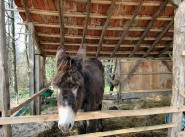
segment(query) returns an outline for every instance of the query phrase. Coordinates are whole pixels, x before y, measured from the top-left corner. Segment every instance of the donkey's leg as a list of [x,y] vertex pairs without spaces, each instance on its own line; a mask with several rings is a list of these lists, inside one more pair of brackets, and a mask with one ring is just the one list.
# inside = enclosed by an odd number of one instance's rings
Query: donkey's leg
[[86,123],[87,121],[86,133],[91,133],[96,132],[96,120],[87,120]]
[[[103,119],[98,119],[98,130],[101,132],[103,132],[104,128],[103,123]],[[102,104],[100,104],[98,108],[98,110],[101,110],[102,108]]]
[[81,121],[77,122],[78,133],[81,134],[85,134],[86,132],[86,128],[87,124],[86,126],[86,121]]

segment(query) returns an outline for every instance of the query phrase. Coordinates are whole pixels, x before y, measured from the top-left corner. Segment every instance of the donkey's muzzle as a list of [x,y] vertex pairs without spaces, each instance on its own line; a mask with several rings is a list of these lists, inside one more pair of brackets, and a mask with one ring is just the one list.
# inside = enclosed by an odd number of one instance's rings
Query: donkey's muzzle
[[71,131],[72,127],[72,123],[68,123],[62,124],[58,123],[58,126],[60,130],[64,133],[67,133]]

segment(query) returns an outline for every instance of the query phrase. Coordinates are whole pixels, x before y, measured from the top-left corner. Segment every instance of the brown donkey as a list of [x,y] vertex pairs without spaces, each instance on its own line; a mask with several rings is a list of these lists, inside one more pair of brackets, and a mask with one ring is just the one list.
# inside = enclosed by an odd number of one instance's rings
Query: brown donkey
[[[72,128],[74,124],[75,116],[79,110],[83,112],[101,110],[102,106],[102,102],[104,90],[104,75],[103,77],[104,69],[102,63],[98,59],[94,58],[85,59],[85,58],[82,52],[73,57],[68,55],[63,48],[59,48],[56,55],[57,63],[57,71],[54,78],[53,77],[52,85],[58,87],[58,109],[59,117],[58,126],[64,133],[69,132]],[[79,134],[94,132],[96,131],[96,120],[91,120],[87,121],[81,121],[77,123],[78,130]],[[98,122],[99,131],[103,131],[102,121],[101,118]],[[79,49],[79,51],[83,51],[83,49]]]

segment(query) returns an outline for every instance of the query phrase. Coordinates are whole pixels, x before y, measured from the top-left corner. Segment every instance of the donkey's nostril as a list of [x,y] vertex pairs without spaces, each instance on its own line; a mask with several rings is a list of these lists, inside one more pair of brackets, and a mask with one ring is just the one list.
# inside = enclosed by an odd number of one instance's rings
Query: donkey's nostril
[[71,123],[69,123],[69,130],[71,127]]

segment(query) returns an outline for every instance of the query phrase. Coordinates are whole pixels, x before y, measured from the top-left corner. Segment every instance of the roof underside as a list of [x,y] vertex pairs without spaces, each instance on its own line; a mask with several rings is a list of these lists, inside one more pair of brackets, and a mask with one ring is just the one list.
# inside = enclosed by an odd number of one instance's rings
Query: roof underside
[[[72,54],[76,54],[83,40],[87,45],[87,56],[100,57],[167,57],[168,53],[172,51],[174,7],[169,3],[165,4],[164,0],[144,0],[144,3],[140,0],[116,0],[115,5],[114,4],[114,0],[91,0],[90,8],[85,9],[89,0],[65,0],[58,6],[60,0],[26,0],[26,3],[22,5],[20,0],[15,0],[16,5],[18,6],[19,12],[23,20],[25,25],[27,25],[28,20],[33,22],[40,49],[48,56],[55,55],[58,47],[61,45],[61,39],[64,39],[63,43],[66,51]],[[86,22],[88,22],[86,33],[83,31],[86,26]],[[90,12],[90,16],[88,18],[88,12]],[[135,13],[138,15],[134,18]],[[62,16],[63,20],[59,21]],[[26,16],[25,10],[28,12]],[[61,8],[61,11],[56,9]],[[141,7],[139,10],[139,4]]]

